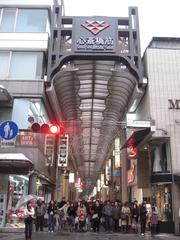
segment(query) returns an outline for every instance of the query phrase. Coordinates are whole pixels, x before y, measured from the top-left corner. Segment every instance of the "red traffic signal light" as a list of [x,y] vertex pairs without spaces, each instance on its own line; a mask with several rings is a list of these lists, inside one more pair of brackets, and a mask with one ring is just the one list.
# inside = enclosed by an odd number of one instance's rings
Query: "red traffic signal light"
[[52,134],[56,134],[59,133],[60,128],[59,127],[58,125],[52,125],[54,124],[50,125],[49,129]]
[[51,134],[59,134],[60,132],[60,126],[57,124],[49,124],[45,123],[41,125],[38,123],[33,123],[31,127],[32,132],[38,133]]

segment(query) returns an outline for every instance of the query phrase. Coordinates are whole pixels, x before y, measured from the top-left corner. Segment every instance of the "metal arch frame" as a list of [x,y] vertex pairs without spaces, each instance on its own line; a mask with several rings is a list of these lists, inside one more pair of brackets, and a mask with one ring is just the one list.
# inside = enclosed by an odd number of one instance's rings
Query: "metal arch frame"
[[[131,73],[136,77],[139,87],[142,83],[142,76],[143,68],[141,60],[140,41],[139,32],[138,7],[129,7],[129,17],[114,17],[117,21],[117,27],[121,26],[120,29],[117,29],[118,33],[118,38],[124,38],[125,42],[129,43],[129,51],[124,53],[119,49],[116,54],[92,53],[77,53],[73,52],[69,53],[61,50],[62,37],[72,38],[73,31],[72,27],[63,27],[66,25],[72,26],[76,18],[75,16],[69,17],[63,16],[64,8],[64,4],[60,5],[59,6],[58,1],[54,1],[53,9],[51,13],[51,37],[49,42],[48,57],[47,81],[51,81],[54,75],[59,71],[63,64],[69,61],[74,60],[110,60],[124,63],[128,68]],[[137,44],[134,47],[134,41]]]
[[56,65],[51,68],[51,72],[52,73],[48,74],[48,81],[51,81],[54,77],[61,69],[64,64],[70,61],[77,60],[94,60],[98,61],[99,60],[116,61],[124,64],[125,65],[126,65],[130,72],[131,73],[134,75],[137,81],[138,85],[140,84],[139,80],[140,82],[141,77],[138,70],[132,62],[127,56],[121,55],[115,55],[95,53],[96,54],[90,53],[80,53],[82,54],[76,53],[68,53],[70,54],[64,53],[65,54],[61,55],[56,64]]
[[[85,52],[74,52],[71,44],[71,53],[61,44],[69,41],[70,43],[73,33],[73,29],[64,27],[65,24],[72,25],[76,17],[66,17],[62,16],[62,6],[55,4],[53,8],[51,20],[52,20],[51,29],[51,37],[49,43],[48,62],[47,77],[47,81],[58,88],[56,90],[60,88],[60,84],[57,76],[62,73],[66,69],[63,69],[63,65],[73,61],[77,62],[77,66],[81,66],[80,61],[92,61],[93,66],[99,61],[100,67],[104,64],[100,62],[111,61],[115,63],[110,66],[115,66],[113,70],[108,69],[109,72],[114,71],[107,77],[104,69],[102,70],[102,74],[113,81],[119,81],[118,79],[126,77],[129,82],[132,82],[132,91],[134,85],[142,86],[142,66],[140,52],[139,30],[137,8],[129,8],[129,18],[116,18],[118,24],[128,26],[128,28],[117,29],[118,34],[117,35],[118,40],[126,48],[116,49],[115,53]],[[81,168],[79,172],[83,173],[82,164],[88,165],[90,166],[83,171],[89,172],[88,178],[92,177],[93,169],[90,163],[97,163],[97,158],[99,158],[98,166],[102,166],[103,160],[109,153],[110,146],[115,133],[119,126],[112,126],[112,130],[103,125],[107,123],[109,120],[114,122],[118,120],[118,108],[113,111],[113,110],[102,120],[100,120],[102,124],[102,128],[101,128],[95,124],[96,118],[95,112],[93,104],[93,99],[97,101],[97,97],[94,97],[95,85],[95,80],[100,79],[101,69],[99,70],[100,74],[98,76],[98,70],[94,67],[92,71],[87,74],[92,75],[91,84],[92,86],[90,98],[92,99],[91,109],[89,115],[83,119],[91,121],[86,129],[89,129],[89,147],[87,152],[85,148],[85,144],[81,145],[82,149],[87,156],[88,153],[90,157],[82,159],[82,163],[77,158],[77,165],[81,164]],[[68,97],[66,101],[69,107],[68,112],[68,118],[70,122],[74,120],[69,118],[73,112],[73,107],[75,110],[74,114],[77,114],[77,120],[81,121],[81,115],[77,111],[79,108],[79,102],[74,102]],[[93,144],[93,128],[97,127],[99,130],[99,136],[97,136],[97,149],[94,151]],[[132,76],[132,78],[125,74],[116,69],[116,64],[121,63],[125,65],[128,73]],[[122,103],[120,118],[124,114],[125,110]],[[79,137],[80,142],[84,140],[85,135],[82,133]],[[122,96],[118,93],[117,100],[121,101]],[[102,141],[105,141],[104,146],[98,137],[102,135]],[[73,99],[77,101],[77,96],[74,91]],[[67,86],[67,92],[71,92],[71,86]],[[95,173],[94,177],[97,178],[97,175],[100,170],[99,168]],[[71,71],[77,71],[71,67],[66,70]],[[65,80],[66,76],[62,74],[62,81]],[[92,160],[92,153],[97,156]],[[105,151],[102,155],[101,153],[101,148]],[[106,108],[101,112],[105,113]],[[114,101],[112,97],[111,104]],[[66,38],[64,42],[63,36]],[[130,88],[131,84],[127,84]],[[75,76],[76,72],[72,74]],[[80,155],[77,153],[76,157]],[[71,75],[68,74],[67,78]],[[57,94],[60,94],[59,90]],[[59,97],[59,102],[61,102]]]

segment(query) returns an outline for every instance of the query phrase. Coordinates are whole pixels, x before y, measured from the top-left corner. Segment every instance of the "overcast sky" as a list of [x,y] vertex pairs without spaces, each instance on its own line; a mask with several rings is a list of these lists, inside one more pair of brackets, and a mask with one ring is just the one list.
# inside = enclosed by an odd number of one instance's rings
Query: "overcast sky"
[[180,0],[64,0],[65,10],[65,16],[107,16],[128,17],[128,6],[138,6],[139,16],[140,34],[142,54],[152,38],[153,37],[180,37]]

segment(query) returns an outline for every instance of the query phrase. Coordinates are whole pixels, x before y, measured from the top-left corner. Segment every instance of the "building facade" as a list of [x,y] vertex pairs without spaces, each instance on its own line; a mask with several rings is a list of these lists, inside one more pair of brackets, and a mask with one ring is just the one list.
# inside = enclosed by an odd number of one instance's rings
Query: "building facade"
[[23,4],[23,1],[5,1],[1,1],[0,10],[0,60],[1,64],[0,77],[1,94],[0,103],[0,121],[1,125],[4,121],[11,120],[18,124],[19,131],[18,135],[11,140],[6,140],[1,137],[0,152],[0,195],[1,199],[0,212],[0,226],[22,226],[21,213],[16,214],[16,205],[18,201],[23,195],[32,194],[42,198],[46,203],[53,197],[56,179],[55,178],[55,144],[56,138],[52,135],[46,135],[31,133],[30,128],[33,121],[41,123],[52,121],[53,112],[45,94],[44,85],[46,74],[48,43],[50,28],[49,29],[51,8],[50,4],[39,7],[38,3],[30,4]]
[[180,126],[179,121],[180,117],[179,92],[180,88],[179,73],[180,49],[180,39],[172,38],[157,38],[152,39],[144,54],[143,60],[144,64],[145,76],[148,81],[146,92],[136,112],[136,120],[148,119],[155,123],[156,129],[150,139],[146,140],[141,144],[137,161],[137,186],[143,190],[143,199],[150,202],[155,203],[158,208],[160,224],[160,232],[174,232],[179,235],[179,225],[178,212],[180,205],[180,167],[179,154]]
[[[96,37],[97,32],[87,25],[95,18],[74,18],[63,18],[60,11],[64,6],[55,6],[52,11],[51,1],[47,1],[46,6],[39,3],[24,4],[23,1],[5,1],[0,7],[0,60],[1,64],[0,75],[0,123],[9,120],[16,122],[20,130],[18,136],[10,142],[1,138],[0,153],[0,226],[7,224],[11,226],[17,221],[15,214],[16,203],[22,195],[33,194],[47,202],[52,198],[59,200],[59,196],[63,196],[74,201],[76,193],[74,184],[69,184],[67,172],[61,172],[57,166],[57,139],[54,135],[33,133],[30,129],[32,122],[45,123],[56,121],[55,116],[61,118],[63,114],[68,125],[68,129],[71,134],[72,145],[69,169],[71,173],[77,173],[78,178],[77,187],[80,191],[81,180],[75,169],[84,177],[84,184],[88,194],[97,183],[97,191],[102,200],[119,198],[124,201],[136,199],[140,202],[155,203],[158,207],[161,232],[169,231],[178,233],[179,221],[177,216],[180,205],[180,163],[179,159],[180,113],[179,81],[180,39],[154,38],[146,50],[143,58],[144,66],[144,78],[142,78],[137,12],[137,8],[129,8],[129,18],[106,18],[110,23],[103,25],[104,31],[101,38]],[[127,140],[129,135],[137,147],[138,153],[131,157],[127,150],[129,146]],[[129,120],[124,115],[127,109],[138,125],[128,124]],[[73,129],[75,115],[76,123],[80,120],[84,123]],[[119,119],[126,124],[119,127]],[[109,151],[114,143],[114,154]],[[103,17],[98,17],[96,21],[101,22]],[[115,33],[114,24],[119,25]],[[106,34],[111,37],[112,33],[114,38],[107,38]],[[63,26],[59,25],[60,20]]]

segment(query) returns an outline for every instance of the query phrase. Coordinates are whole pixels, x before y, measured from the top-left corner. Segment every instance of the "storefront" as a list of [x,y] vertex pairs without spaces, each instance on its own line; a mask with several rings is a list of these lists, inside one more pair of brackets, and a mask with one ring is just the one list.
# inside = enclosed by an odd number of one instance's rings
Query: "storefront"
[[153,184],[152,187],[152,203],[154,203],[158,210],[159,229],[159,232],[173,233],[174,231],[173,215],[172,210],[172,184],[170,183],[164,183],[160,184]]
[[6,218],[6,227],[22,227],[23,225],[23,212],[18,209],[17,208],[18,201],[24,196],[28,195],[28,186],[29,180],[28,176],[18,175],[9,175],[8,185],[7,192],[7,199]]
[[29,179],[27,175],[33,168],[33,164],[24,154],[20,153],[4,153],[0,155],[0,227],[21,227],[23,223],[22,217],[20,212],[16,211],[16,206],[20,198],[24,195],[28,194],[28,187]]
[[158,210],[159,228],[159,232],[172,233],[174,232],[174,228],[172,200],[172,188],[173,180],[171,170],[171,166],[170,147],[169,138],[157,138],[159,139],[154,138],[151,142],[150,147],[150,152],[151,174],[151,202],[154,203]]

